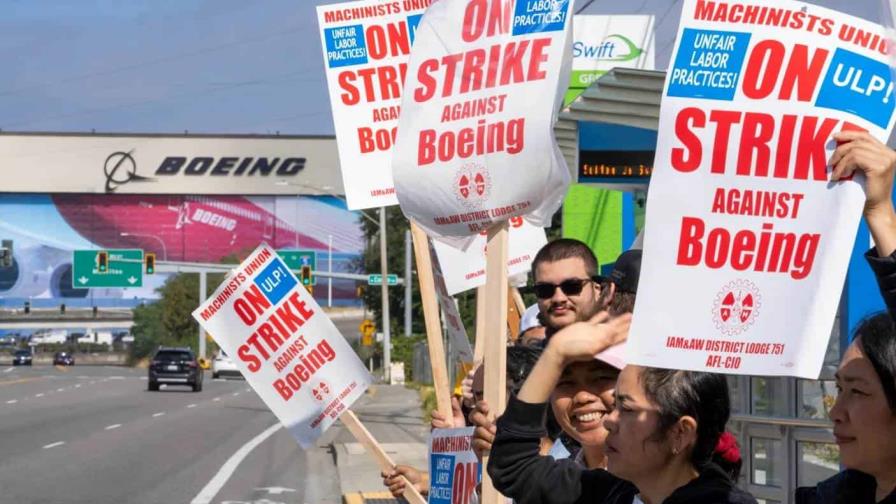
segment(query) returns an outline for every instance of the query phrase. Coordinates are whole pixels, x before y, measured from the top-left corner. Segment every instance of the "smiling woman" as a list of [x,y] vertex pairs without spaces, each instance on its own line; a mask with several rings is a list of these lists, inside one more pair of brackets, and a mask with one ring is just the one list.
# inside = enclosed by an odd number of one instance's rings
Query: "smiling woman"
[[847,501],[857,504],[870,503],[896,504],[896,327],[888,313],[880,313],[865,320],[856,331],[854,340],[845,353],[836,375],[839,394],[829,414],[834,423],[834,436],[840,449],[841,463],[846,470],[814,487],[797,489],[795,503],[810,504]]

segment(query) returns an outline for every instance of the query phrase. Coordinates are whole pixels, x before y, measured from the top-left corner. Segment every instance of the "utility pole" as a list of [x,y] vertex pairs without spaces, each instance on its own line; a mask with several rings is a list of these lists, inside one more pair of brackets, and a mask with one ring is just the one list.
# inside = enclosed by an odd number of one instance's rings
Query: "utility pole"
[[[332,274],[332,262],[333,258],[332,245],[332,235],[328,235],[328,273]],[[332,307],[332,276],[328,277],[328,307]]]
[[385,207],[380,207],[379,211],[380,231],[380,240],[381,270],[382,280],[381,284],[382,312],[383,345],[384,353],[384,368],[383,372],[384,380],[387,384],[391,384],[391,340],[389,310],[388,285],[387,278],[388,273],[387,266],[387,244],[386,221],[386,211]]
[[406,230],[405,235],[405,258],[404,313],[404,336],[410,336],[412,332],[412,240],[410,230]]
[[[207,274],[204,270],[199,273],[199,306],[202,306],[205,302],[207,298]],[[206,358],[206,340],[203,328],[200,324],[198,329],[199,343],[199,358]]]

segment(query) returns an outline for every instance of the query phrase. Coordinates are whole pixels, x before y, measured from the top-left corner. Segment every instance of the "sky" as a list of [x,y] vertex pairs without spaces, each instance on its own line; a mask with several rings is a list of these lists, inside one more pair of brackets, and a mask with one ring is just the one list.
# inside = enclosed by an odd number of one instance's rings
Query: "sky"
[[[331,135],[333,127],[322,59],[314,0],[0,0],[0,130],[5,131],[41,131],[151,133],[201,133]],[[656,18],[657,68],[666,67],[677,29],[682,0],[577,0],[575,10],[588,14],[653,14]],[[820,4],[871,19],[880,19],[881,0],[818,0]]]

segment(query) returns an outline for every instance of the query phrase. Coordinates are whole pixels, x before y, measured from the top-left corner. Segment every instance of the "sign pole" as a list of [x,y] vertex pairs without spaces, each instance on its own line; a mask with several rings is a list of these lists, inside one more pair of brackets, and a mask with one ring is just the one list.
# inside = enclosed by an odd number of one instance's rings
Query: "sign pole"
[[482,362],[484,349],[483,348],[485,329],[485,305],[486,301],[485,284],[476,288],[476,328],[474,346],[474,360],[477,365]]
[[383,377],[385,383],[391,384],[391,345],[390,322],[387,274],[387,244],[385,207],[379,207],[380,234],[380,259],[382,279],[381,288],[381,300],[383,340]]
[[[491,411],[490,416],[492,420],[504,411],[506,404],[506,341],[508,302],[508,284],[507,265],[508,243],[508,222],[495,225],[489,229],[487,246],[485,298],[485,312],[483,329],[484,369],[484,394]],[[486,470],[482,473],[482,504],[502,504],[506,500],[494,487]],[[484,456],[482,461],[483,467],[487,467],[489,456]]]
[[417,225],[410,220],[411,232],[414,244],[418,279],[426,329],[428,346],[438,410],[445,418],[452,419],[452,412],[450,400],[450,384],[448,376],[446,358],[439,319],[439,311],[433,272],[432,260],[427,234]]
[[510,337],[515,342],[519,335],[520,324],[523,311],[521,308],[514,295],[516,288],[508,285],[508,299],[509,299],[507,311],[508,317],[507,321]]
[[[348,409],[338,417],[361,445],[362,444],[367,452],[371,454],[378,464],[381,471],[386,472],[390,472],[395,468],[395,464],[382,447],[364,426],[352,410]],[[402,476],[405,482],[405,489],[403,495],[408,502],[412,504],[425,504],[427,502],[410,482]]]
[[[200,306],[204,305],[207,298],[207,274],[204,270],[199,273],[199,304]],[[200,324],[198,328],[199,340],[198,344],[199,354],[199,358],[206,358],[206,343],[205,332],[202,326]]]
[[333,258],[332,245],[332,235],[328,235],[328,271],[330,275],[328,279],[328,307],[332,307],[332,262]]
[[410,230],[405,230],[405,260],[404,311],[404,336],[410,336],[412,332],[412,286],[411,282],[412,270],[412,248],[411,244],[412,240]]

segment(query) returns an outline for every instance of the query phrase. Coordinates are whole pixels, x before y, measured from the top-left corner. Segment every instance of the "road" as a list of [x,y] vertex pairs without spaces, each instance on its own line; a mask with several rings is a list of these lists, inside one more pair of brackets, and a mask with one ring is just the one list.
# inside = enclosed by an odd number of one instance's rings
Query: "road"
[[[78,367],[3,368],[0,373],[0,471],[1,501],[21,503],[190,503],[242,446],[277,423],[273,416],[243,380],[206,380],[203,391],[195,394],[187,388],[171,388],[156,392],[146,392],[145,371],[132,368]],[[282,428],[277,430],[249,453],[251,464],[239,464],[236,476],[229,479],[228,489],[233,495],[216,492],[211,502],[270,500],[274,502],[306,502],[305,488],[297,484],[310,472],[328,469],[324,464],[308,465],[308,457]],[[311,491],[338,492],[337,483],[324,477],[315,480],[320,488]]]

